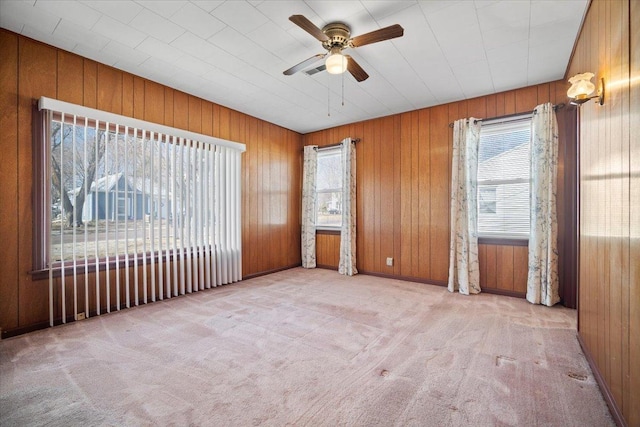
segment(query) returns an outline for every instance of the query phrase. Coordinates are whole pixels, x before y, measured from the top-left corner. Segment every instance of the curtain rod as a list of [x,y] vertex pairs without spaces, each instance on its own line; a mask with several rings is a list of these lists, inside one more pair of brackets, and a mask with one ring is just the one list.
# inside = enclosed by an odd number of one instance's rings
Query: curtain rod
[[[329,149],[337,147],[343,144],[340,142],[338,143],[337,143],[320,147],[316,147],[315,149],[316,151],[320,151]],[[360,142],[362,140],[359,138],[351,138],[351,142],[355,144],[356,143]]]
[[[534,110],[530,112],[521,113],[517,113],[490,118],[482,119],[477,119],[473,122],[475,123],[485,121],[491,121],[495,120],[506,119],[523,115],[528,114],[534,114],[536,110]],[[556,111],[565,107],[565,103],[561,103],[553,106],[554,111]],[[453,128],[454,124],[453,122],[448,125],[451,128]]]

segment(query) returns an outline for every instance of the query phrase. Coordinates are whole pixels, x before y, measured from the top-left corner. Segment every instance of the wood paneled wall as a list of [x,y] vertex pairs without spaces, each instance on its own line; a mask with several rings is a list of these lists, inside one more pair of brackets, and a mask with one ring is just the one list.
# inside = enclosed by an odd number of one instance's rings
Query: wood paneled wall
[[597,79],[604,76],[606,84],[606,95],[603,107],[590,102],[580,108],[579,133],[580,166],[579,275],[579,337],[606,396],[615,402],[614,413],[631,426],[640,426],[640,88],[640,6],[638,1],[618,1],[594,0],[589,8],[567,75],[588,71],[595,73]]
[[316,236],[316,260],[318,268],[338,269],[340,252],[339,235],[331,232],[319,231]]
[[[304,143],[322,146],[336,143],[348,136],[362,138],[356,147],[357,175],[357,265],[360,272],[396,277],[437,284],[445,284],[448,276],[449,246],[449,209],[451,165],[452,130],[448,123],[467,117],[487,118],[529,111],[543,102],[566,103],[566,82],[559,81],[395,115],[311,133],[304,136]],[[481,286],[486,289],[508,294],[524,295],[526,291],[527,248],[520,246],[504,246],[481,244],[479,248],[481,268]],[[336,267],[340,235],[322,236],[317,238],[317,255],[319,264]],[[562,172],[567,161],[565,132],[560,139],[559,164]],[[564,204],[559,209],[559,233],[564,236],[566,229],[565,222],[569,209],[565,209]],[[567,200],[564,179],[558,179],[559,203]],[[558,120],[562,127],[576,125],[569,119],[560,119],[565,113],[560,110]],[[386,257],[395,259],[392,267],[386,265]]]
[[0,278],[0,329],[4,332],[28,328],[48,321],[48,286],[46,280],[34,280],[29,273],[32,269],[32,237],[33,203],[32,154],[31,108],[33,100],[44,96],[246,144],[247,150],[242,161],[243,181],[242,193],[243,275],[247,276],[300,264],[301,135],[224,107],[38,42],[0,28],[0,130],[0,157],[0,257],[2,264]]
[[510,294],[514,293],[523,297],[526,293],[528,266],[528,246],[521,246],[486,244],[479,244],[480,285],[483,290],[491,290],[500,293]]

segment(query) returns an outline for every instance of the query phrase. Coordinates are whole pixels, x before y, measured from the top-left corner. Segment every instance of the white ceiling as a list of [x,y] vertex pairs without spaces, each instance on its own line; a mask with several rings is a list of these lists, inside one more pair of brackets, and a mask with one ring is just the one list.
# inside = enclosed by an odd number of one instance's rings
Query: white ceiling
[[[559,79],[563,77],[589,0],[467,0],[389,1],[375,0],[343,1],[289,0],[285,1],[129,0],[95,0],[73,1],[41,0],[0,0],[0,26],[10,30],[302,133]],[[352,37],[397,23],[404,28],[404,37],[347,50],[371,77],[358,84],[349,73],[337,76],[324,72],[309,76],[302,72],[286,77],[282,71],[316,54],[325,52],[318,41],[287,19],[292,14],[303,14],[320,28],[330,22],[340,21],[350,25]],[[342,82],[344,86],[344,107],[341,103]]]

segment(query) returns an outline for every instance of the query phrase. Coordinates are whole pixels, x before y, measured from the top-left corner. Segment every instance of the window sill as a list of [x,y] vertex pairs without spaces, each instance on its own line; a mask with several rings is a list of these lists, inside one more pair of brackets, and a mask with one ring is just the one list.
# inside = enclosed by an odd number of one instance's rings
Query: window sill
[[492,237],[478,237],[478,244],[490,245],[513,246],[528,246],[528,238],[514,238]]
[[316,230],[316,234],[329,235],[340,235],[342,230],[338,227],[317,227]]

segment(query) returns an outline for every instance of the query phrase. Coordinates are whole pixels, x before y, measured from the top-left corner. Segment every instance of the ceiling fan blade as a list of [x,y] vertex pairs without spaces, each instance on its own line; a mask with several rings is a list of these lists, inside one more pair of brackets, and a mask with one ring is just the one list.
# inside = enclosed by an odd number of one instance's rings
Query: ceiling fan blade
[[312,57],[305,60],[287,70],[282,73],[285,75],[291,75],[309,66],[318,61],[326,56],[326,54],[317,54],[313,56]]
[[355,60],[349,55],[345,55],[348,61],[347,64],[347,69],[352,76],[359,82],[366,80],[369,76]]
[[307,32],[315,38],[321,42],[329,41],[329,37],[319,28],[308,19],[302,15],[293,15],[289,17],[289,20]]
[[310,76],[322,71],[325,71],[326,69],[326,65],[323,64],[323,65],[313,68],[309,70],[305,71],[305,75],[306,74]]
[[377,30],[355,37],[350,40],[350,45],[354,47],[358,47],[373,43],[391,39],[403,36],[404,31],[403,27],[398,24],[394,25]]

